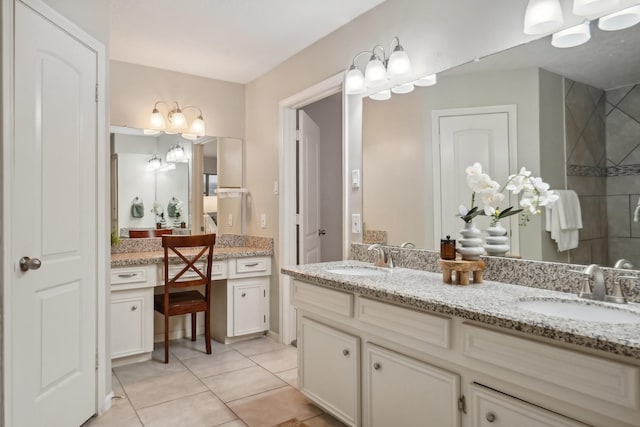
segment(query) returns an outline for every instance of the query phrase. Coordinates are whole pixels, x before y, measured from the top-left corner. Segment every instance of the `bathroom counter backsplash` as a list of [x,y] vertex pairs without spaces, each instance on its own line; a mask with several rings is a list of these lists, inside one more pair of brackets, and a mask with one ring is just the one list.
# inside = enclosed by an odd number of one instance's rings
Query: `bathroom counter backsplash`
[[[140,238],[138,239],[122,239],[120,243],[116,245],[112,245],[111,258],[111,267],[117,267],[139,265],[155,264],[162,263],[164,258],[164,252],[162,247],[160,238]],[[216,239],[216,243],[214,249],[214,260],[222,260],[232,258],[238,258],[260,256],[273,256],[273,239],[264,237],[235,235],[219,235]],[[177,256],[173,257],[178,261]]]
[[[464,286],[445,284],[442,280],[442,274],[399,267],[386,269],[384,274],[372,276],[354,276],[334,274],[328,271],[331,267],[357,265],[372,266],[369,262],[365,264],[359,261],[350,260],[325,263],[283,267],[282,272],[303,281],[413,308],[462,318],[546,338],[636,359],[640,359],[640,337],[638,324],[616,324],[575,320],[546,316],[522,309],[518,305],[523,300],[541,299],[575,300],[582,304],[589,304],[589,300],[578,300],[577,295],[533,287],[514,285],[485,279],[483,283]],[[640,315],[640,304],[623,305],[604,303],[614,310],[632,311]]]
[[[584,270],[584,265],[527,260],[513,258],[484,256],[480,258],[485,262],[486,267],[484,273],[485,280],[507,283],[541,289],[577,294],[580,289],[584,279],[581,275],[568,270]],[[406,249],[393,247],[393,260],[396,267],[400,267],[431,272],[441,273],[441,269],[438,262],[440,258],[439,252],[421,249]],[[368,245],[355,243],[351,247],[350,259],[373,263],[375,254],[368,250]],[[640,276],[640,271],[624,270],[602,267],[603,273],[607,287],[607,292],[611,293],[615,278],[623,274]],[[630,302],[640,302],[640,280],[623,282],[625,295]]]

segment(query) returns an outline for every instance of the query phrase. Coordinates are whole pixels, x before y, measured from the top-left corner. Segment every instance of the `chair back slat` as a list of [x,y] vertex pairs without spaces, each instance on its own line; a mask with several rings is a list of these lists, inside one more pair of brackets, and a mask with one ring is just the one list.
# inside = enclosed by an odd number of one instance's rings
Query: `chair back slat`
[[[180,288],[207,285],[206,292],[207,301],[209,298],[209,289],[211,278],[213,256],[216,234],[209,234],[207,235],[179,236],[162,236],[162,245],[164,249],[165,285],[165,294],[167,294],[171,288]],[[169,275],[169,265],[178,265],[183,267],[175,274]],[[175,254],[181,259],[182,263],[174,264],[170,264],[170,254]],[[200,250],[194,252],[193,248],[199,248]]]

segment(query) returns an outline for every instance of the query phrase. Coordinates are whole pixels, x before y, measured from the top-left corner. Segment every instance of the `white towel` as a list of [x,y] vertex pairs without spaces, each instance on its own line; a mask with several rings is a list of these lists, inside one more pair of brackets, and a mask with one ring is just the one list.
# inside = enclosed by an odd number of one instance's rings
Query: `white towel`
[[640,197],[639,199],[634,213],[633,220],[635,222],[640,223]]
[[545,229],[551,232],[551,238],[557,242],[558,246],[558,251],[564,251],[578,247],[579,239],[579,230],[582,226],[581,210],[578,195],[572,190],[555,190],[559,197],[557,201],[547,206],[546,213]]

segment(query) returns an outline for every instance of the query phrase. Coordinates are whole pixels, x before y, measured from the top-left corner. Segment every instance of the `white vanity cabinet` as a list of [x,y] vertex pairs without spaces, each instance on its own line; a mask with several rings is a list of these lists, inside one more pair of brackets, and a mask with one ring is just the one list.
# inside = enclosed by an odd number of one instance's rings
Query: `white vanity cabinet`
[[538,427],[542,426],[551,427],[586,427],[587,425],[527,403],[523,401],[475,384],[470,387],[470,398],[472,427]]
[[460,376],[367,342],[364,349],[363,425],[372,427],[432,425],[442,427],[460,427],[460,415],[457,404],[460,393]]
[[114,360],[114,367],[121,363],[125,358],[130,362],[149,359],[153,348],[153,300],[154,288],[157,282],[157,266],[153,265],[147,266],[121,267],[111,268],[111,355]]
[[232,338],[267,331],[269,324],[269,287],[271,271],[271,257],[248,257],[248,258],[229,259],[227,282],[214,282],[212,294],[211,332],[213,338],[221,342],[231,342]]
[[299,325],[299,344],[300,352],[303,356],[299,362],[300,381],[299,388],[305,394],[348,425],[359,425],[359,396],[360,364],[359,339],[355,337],[302,316]]

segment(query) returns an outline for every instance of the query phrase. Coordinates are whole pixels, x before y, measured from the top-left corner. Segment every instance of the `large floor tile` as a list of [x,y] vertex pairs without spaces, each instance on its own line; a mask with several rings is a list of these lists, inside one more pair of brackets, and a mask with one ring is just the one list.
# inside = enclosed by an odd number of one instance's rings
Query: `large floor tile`
[[125,396],[125,393],[120,382],[117,377],[112,371],[111,377],[112,389],[114,397],[116,398],[120,397]]
[[[192,341],[188,338],[179,339],[170,341],[169,349],[171,354],[172,355],[183,361],[188,359],[206,355],[206,348],[205,341],[203,336],[199,336],[196,341]],[[223,344],[212,339],[211,344],[212,353],[215,354],[227,351],[232,350],[231,345]],[[156,348],[161,348],[164,352],[164,342],[156,343]]]
[[188,427],[203,427],[216,426],[224,424],[237,418],[233,412],[210,392],[207,392],[185,397],[161,404],[145,408],[138,411],[141,419],[145,427],[177,427],[181,426]]
[[169,375],[180,373],[187,372],[186,367],[178,360],[174,358],[170,358],[168,365],[158,360],[154,360],[117,367],[113,370],[123,387],[136,382],[142,381],[160,376]]
[[222,353],[210,355],[206,355],[188,359],[183,362],[187,368],[193,372],[199,378],[203,378],[256,365],[252,361],[239,353],[235,351],[227,351]]
[[112,407],[103,414],[98,417],[93,418],[83,424],[83,427],[142,427],[142,424],[128,399],[124,398],[112,399]]
[[271,372],[275,373],[293,369],[297,367],[297,349],[293,347],[288,347],[284,349],[256,355],[249,357],[255,362]]
[[138,409],[203,392],[208,390],[204,384],[190,372],[186,371],[178,374],[165,375],[136,382],[123,386],[134,408]]
[[247,425],[239,419],[237,419],[226,423],[222,424],[216,427],[247,427]]
[[306,420],[301,424],[306,427],[345,427],[346,425],[328,414],[323,414]]
[[249,427],[270,427],[289,419],[295,418],[299,419],[308,419],[323,412],[315,406],[298,391],[288,386],[250,397],[237,400],[227,404]]
[[284,381],[293,387],[297,389],[298,387],[298,373],[297,368],[293,368],[295,369],[285,370],[287,371],[278,372],[276,375]]
[[263,337],[253,339],[232,344],[232,347],[237,351],[246,356],[250,356],[254,355],[273,351],[286,349],[288,346],[274,341],[268,338]]
[[286,383],[273,374],[263,368],[258,366],[233,371],[205,378],[202,381],[221,399],[226,402],[253,395],[280,387],[286,386]]

